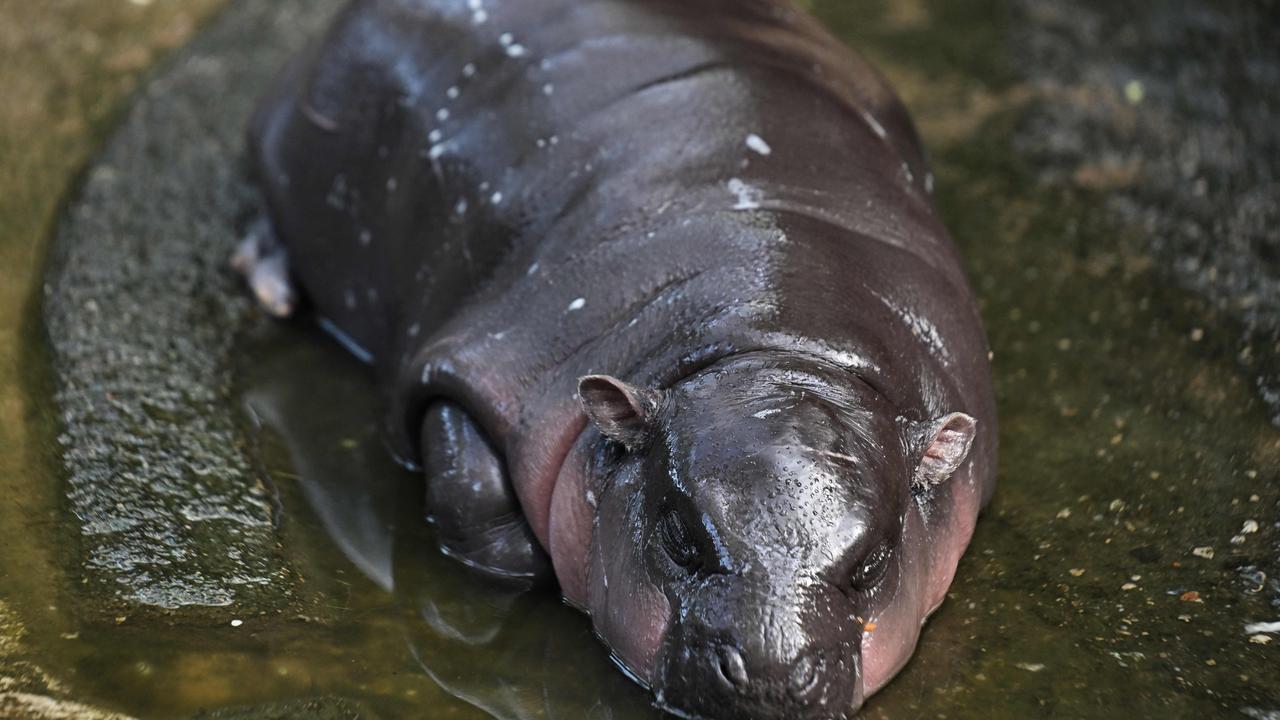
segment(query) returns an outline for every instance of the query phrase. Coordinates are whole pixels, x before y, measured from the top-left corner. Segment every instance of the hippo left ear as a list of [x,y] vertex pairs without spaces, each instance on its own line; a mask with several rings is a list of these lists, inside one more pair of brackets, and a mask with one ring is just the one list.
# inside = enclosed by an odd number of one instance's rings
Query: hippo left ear
[[661,392],[637,386],[607,375],[589,375],[579,379],[578,393],[584,412],[603,435],[623,444],[630,450],[638,449],[648,437],[650,428],[661,401]]
[[913,487],[920,491],[926,491],[948,480],[968,457],[976,432],[976,419],[966,414],[957,412],[949,414],[932,422],[920,423],[917,427],[915,447],[915,456],[918,460],[913,477]]

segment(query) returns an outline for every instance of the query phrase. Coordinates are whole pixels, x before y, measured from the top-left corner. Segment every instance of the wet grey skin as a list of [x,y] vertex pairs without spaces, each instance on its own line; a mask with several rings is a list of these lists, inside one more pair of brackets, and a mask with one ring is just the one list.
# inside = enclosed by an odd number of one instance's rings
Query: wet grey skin
[[268,312],[285,317],[304,309],[373,369],[396,455],[426,473],[427,507],[445,552],[487,575],[531,583],[555,581],[564,599],[586,611],[618,663],[674,715],[703,718],[848,718],[910,659],[925,619],[941,602],[994,484],[996,430],[987,341],[959,256],[931,202],[932,178],[909,118],[882,78],[807,15],[783,0],[357,0],[280,76],[255,113],[249,133],[251,163],[266,209],[234,259]]

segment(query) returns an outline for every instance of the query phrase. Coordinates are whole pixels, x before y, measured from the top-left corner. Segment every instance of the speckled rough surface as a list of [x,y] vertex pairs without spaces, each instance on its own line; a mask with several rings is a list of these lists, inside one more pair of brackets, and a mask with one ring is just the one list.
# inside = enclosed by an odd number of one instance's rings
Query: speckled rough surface
[[1013,5],[1020,31],[1011,38],[1028,77],[1045,98],[1025,124],[1016,144],[1041,168],[1041,177],[1051,182],[1073,184],[1105,195],[1108,206],[1147,240],[1148,249],[1175,282],[1199,295],[1223,322],[1219,330],[1234,347],[1238,361],[1252,371],[1274,424],[1280,426],[1280,132],[1280,4],[1272,0],[1226,3],[1103,2],[1098,0],[1020,0]]
[[250,306],[225,264],[236,238],[229,220],[248,207],[251,195],[241,180],[242,123],[269,72],[319,27],[334,2],[294,1],[238,4],[191,46],[177,55],[145,90],[91,172],[56,238],[45,289],[45,320],[55,362],[69,505],[79,522],[82,581],[97,590],[85,594],[109,613],[124,613],[142,608],[227,607],[261,611],[288,605],[294,577],[278,546],[272,495],[252,469],[230,411],[228,356]]

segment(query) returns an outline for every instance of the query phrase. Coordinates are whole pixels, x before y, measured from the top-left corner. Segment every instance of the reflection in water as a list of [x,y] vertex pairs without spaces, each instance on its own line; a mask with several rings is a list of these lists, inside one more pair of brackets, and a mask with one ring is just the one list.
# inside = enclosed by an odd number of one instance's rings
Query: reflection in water
[[[272,328],[245,375],[244,405],[258,427],[264,472],[281,485],[293,480],[331,540],[360,571],[400,603],[414,607],[417,620],[403,624],[407,659],[450,695],[499,720],[534,718],[652,718],[659,714],[648,706],[647,696],[612,665],[582,616],[566,609],[551,592],[524,592],[475,576],[437,550],[432,535],[424,530],[421,477],[395,466],[381,440],[374,388],[364,369],[327,343],[290,327]],[[286,520],[300,509],[284,506]],[[276,440],[286,456],[274,458]],[[292,472],[282,472],[277,465],[289,463]]]

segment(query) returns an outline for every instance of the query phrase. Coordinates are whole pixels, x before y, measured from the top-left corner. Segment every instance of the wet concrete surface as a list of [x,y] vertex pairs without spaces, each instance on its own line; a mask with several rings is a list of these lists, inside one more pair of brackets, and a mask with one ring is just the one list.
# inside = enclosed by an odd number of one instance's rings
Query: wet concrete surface
[[[928,626],[913,662],[866,710],[866,717],[1273,717],[1280,712],[1279,634],[1246,628],[1280,618],[1280,441],[1267,395],[1274,334],[1273,192],[1277,129],[1266,124],[1277,70],[1264,2],[1231,10],[1189,3],[1115,7],[1085,2],[828,2],[807,3],[842,37],[872,57],[905,96],[934,159],[940,208],[965,253],[994,347],[1001,420],[1000,487],[945,604]],[[643,693],[614,669],[582,618],[545,595],[511,596],[477,581],[433,550],[430,531],[417,522],[419,482],[388,462],[364,371],[304,326],[271,324],[249,311],[220,264],[244,207],[234,159],[248,101],[302,27],[287,14],[315,3],[244,0],[159,72],[72,202],[58,242],[86,254],[70,267],[59,249],[48,312],[70,449],[133,442],[170,495],[148,499],[149,485],[79,482],[122,467],[69,456],[67,482],[38,462],[16,470],[26,518],[38,518],[45,543],[6,516],[0,571],[25,583],[0,590],[22,635],[21,656],[0,654],[0,698],[20,661],[60,679],[45,695],[145,717],[420,716],[439,717],[654,717]],[[140,496],[161,529],[173,527],[181,563],[160,566],[156,549],[121,533],[84,536],[85,521],[124,525],[137,517]],[[30,379],[23,402],[49,402],[48,359],[36,347],[4,380]],[[4,446],[55,455],[50,417],[12,413],[30,437]],[[215,609],[145,610],[139,588],[161,588],[157,597],[215,599]],[[191,531],[182,510],[199,504],[240,514]],[[91,564],[114,548],[142,561],[141,574]],[[95,395],[95,382],[127,380],[124,407]],[[208,453],[224,459],[214,485],[181,469],[206,464]],[[1189,142],[1203,148],[1191,177],[1182,176],[1182,153]],[[135,309],[95,323],[87,302]],[[35,309],[21,293],[0,311],[31,319]],[[241,549],[242,566],[210,555],[222,541]],[[266,586],[232,582],[248,576],[273,578]],[[18,275],[34,289],[34,264]],[[117,626],[112,607],[133,608]]]
[[[277,4],[266,10],[240,6],[216,24],[143,91],[90,173],[54,244],[44,289],[44,311],[57,381],[67,498],[80,527],[81,579],[107,611],[121,616],[149,608],[233,607],[236,613],[276,610],[292,602],[294,578],[278,547],[273,492],[261,482],[230,417],[230,357],[250,305],[226,266],[236,234],[234,219],[252,205],[237,164],[243,142],[241,124],[260,84],[243,82],[244,67],[276,67],[321,25],[324,9],[313,3]],[[227,54],[226,45],[235,44],[241,51]]]

